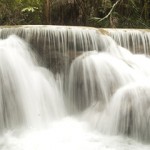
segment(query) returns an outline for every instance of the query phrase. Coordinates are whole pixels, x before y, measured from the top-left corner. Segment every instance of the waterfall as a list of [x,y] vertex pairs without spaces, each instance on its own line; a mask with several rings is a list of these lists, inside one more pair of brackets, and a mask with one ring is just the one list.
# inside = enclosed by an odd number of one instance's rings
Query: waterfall
[[[134,82],[127,85],[117,90],[117,91],[112,98],[110,104],[106,107],[108,107],[106,111],[103,115],[99,123],[100,123],[100,129],[103,132],[111,134],[120,134],[127,135],[133,137],[138,140],[143,140],[147,142],[149,142],[150,136],[150,125],[149,127],[150,121],[150,111],[149,107],[150,101],[149,96],[150,85],[149,87],[149,82],[148,80],[145,84],[144,82],[140,83]],[[110,127],[109,123],[110,124],[112,125]]]
[[112,38],[120,45],[128,49],[134,53],[141,53],[150,54],[149,50],[150,44],[150,35],[149,37],[150,33],[149,30],[143,29],[107,29],[107,30]]
[[31,52],[28,47],[26,43],[19,38],[13,35],[4,40],[0,40],[0,86],[1,84],[0,91],[0,121],[1,119],[0,130],[2,132],[7,129],[13,129],[17,127],[17,126],[24,127],[24,125],[30,127],[36,126],[40,126],[44,123],[62,116],[65,110],[62,99],[59,95],[58,87],[54,79],[53,74],[44,68],[40,67],[32,56]]
[[94,28],[67,27],[59,26],[18,26],[20,27],[8,28],[2,28],[0,32],[0,37],[3,39],[7,38],[10,34],[15,34],[21,37],[26,41],[32,45],[32,49],[35,49],[36,53],[38,53],[46,65],[51,68],[55,72],[59,70],[61,71],[67,68],[68,63],[72,61],[76,56],[80,55],[83,51],[94,50],[102,50],[106,48],[109,42],[110,41],[106,39],[108,38],[102,38],[106,35],[102,34],[99,34],[99,30],[98,30]]
[[48,150],[50,149],[55,150],[66,149],[81,150],[85,149],[89,150],[104,149],[108,150],[115,149],[115,150],[126,149],[146,150],[150,149],[150,68],[150,61],[149,57],[150,43],[150,34],[149,30],[107,29],[100,29],[84,27],[50,26],[16,26],[14,27],[0,27],[0,123],[0,147],[4,150]]

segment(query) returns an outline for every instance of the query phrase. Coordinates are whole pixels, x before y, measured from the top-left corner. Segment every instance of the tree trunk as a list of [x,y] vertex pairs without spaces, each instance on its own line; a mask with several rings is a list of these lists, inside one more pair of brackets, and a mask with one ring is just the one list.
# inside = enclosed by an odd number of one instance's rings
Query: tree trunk
[[42,1],[44,2],[43,7],[44,15],[43,19],[44,18],[43,22],[44,20],[44,24],[48,24],[46,25],[51,24],[51,17],[50,12],[51,4],[51,0],[46,0]]

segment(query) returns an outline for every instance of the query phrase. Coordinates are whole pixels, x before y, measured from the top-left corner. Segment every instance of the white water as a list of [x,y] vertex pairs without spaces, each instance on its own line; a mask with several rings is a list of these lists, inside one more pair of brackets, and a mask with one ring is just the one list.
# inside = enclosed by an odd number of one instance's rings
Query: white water
[[134,140],[127,137],[119,136],[105,135],[95,130],[90,129],[87,124],[72,117],[70,118],[66,118],[57,122],[56,122],[49,127],[49,129],[39,130],[29,130],[18,135],[18,133],[12,132],[8,132],[0,138],[0,148],[3,150],[99,150],[97,149],[106,150],[142,150],[149,150],[150,146],[148,145],[142,144],[135,141]]
[[128,49],[134,53],[141,53],[150,54],[149,50],[150,44],[150,34],[149,30],[143,29],[144,30],[136,29],[108,29],[105,31],[108,31],[111,37],[120,45]]
[[[107,36],[105,45],[110,44],[104,48],[105,52],[101,52],[95,51],[91,52],[87,52],[76,58],[71,65],[68,81],[63,80],[63,75],[58,74],[54,77],[53,73],[44,68],[39,66],[36,57],[31,51],[28,45],[16,36],[12,36],[7,39],[0,41],[0,108],[0,149],[5,150],[72,150],[96,150],[100,149],[105,150],[150,150],[150,112],[150,96],[149,92],[150,88],[150,69],[150,60],[146,56],[138,55],[134,55],[127,50],[119,46]],[[62,90],[66,84],[68,84],[68,90]]]
[[7,39],[0,41],[0,85],[1,83],[0,92],[0,121],[1,119],[0,127],[0,131],[4,132],[2,131],[9,129],[14,129],[18,126],[25,127],[23,126],[32,127],[37,126],[41,126],[45,125],[45,123],[64,115],[65,114],[65,110],[63,102],[59,95],[59,91],[54,79],[52,73],[45,69],[38,66],[30,54],[28,47],[22,40],[15,36],[12,36]]

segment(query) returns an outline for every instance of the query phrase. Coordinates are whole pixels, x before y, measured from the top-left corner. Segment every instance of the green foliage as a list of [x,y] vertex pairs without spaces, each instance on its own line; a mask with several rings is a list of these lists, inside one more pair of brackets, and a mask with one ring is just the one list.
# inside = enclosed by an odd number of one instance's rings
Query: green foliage
[[[32,24],[43,24],[47,17],[51,24],[82,25],[100,27],[106,27],[127,28],[150,28],[150,0],[50,0],[48,5],[47,2],[49,0],[0,0],[0,25],[9,25]],[[114,7],[112,6],[118,1],[120,2]]]
[[40,0],[6,0],[0,0],[0,19],[0,25],[11,25],[28,24],[41,24],[41,20],[40,16],[42,11],[40,10],[42,9],[41,6],[42,1]]
[[[109,5],[107,4],[110,0],[104,0],[105,2],[105,5],[101,5],[99,12],[99,16],[97,17],[93,17],[89,20],[96,24],[96,26],[103,27],[108,27],[127,28],[149,28],[150,26],[150,18],[148,10],[148,7],[150,10],[150,1],[148,4],[148,0],[143,1],[145,2],[138,0],[140,1],[134,0],[120,0],[116,7],[113,10],[109,16],[110,17],[105,17],[112,8],[112,3]],[[146,10],[145,8],[146,5]],[[104,18],[106,19],[101,19]],[[107,3],[106,2],[107,1]]]

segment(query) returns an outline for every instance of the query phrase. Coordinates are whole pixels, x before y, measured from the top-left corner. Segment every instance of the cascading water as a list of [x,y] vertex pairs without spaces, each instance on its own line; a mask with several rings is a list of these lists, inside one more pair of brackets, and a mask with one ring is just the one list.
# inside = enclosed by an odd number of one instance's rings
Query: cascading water
[[80,55],[83,51],[94,50],[103,50],[108,45],[106,41],[110,42],[109,41],[106,36],[105,40],[103,37],[103,34],[100,35],[98,30],[96,30],[93,28],[87,28],[81,27],[83,28],[75,27],[69,27],[49,26],[21,26],[17,28],[6,28],[2,29],[0,33],[0,37],[4,39],[10,35],[13,34],[20,36],[25,39],[28,43],[32,43],[33,48],[38,55],[40,55],[46,66],[51,68],[54,72],[61,71],[67,68],[68,62],[72,61],[76,56]]
[[10,36],[8,39],[0,41],[0,82],[1,83],[0,98],[1,107],[0,111],[0,118],[1,122],[0,127],[1,131],[8,129],[14,129],[18,126],[22,126],[26,125],[30,127],[34,126],[38,126],[47,120],[52,120],[58,117],[63,116],[63,112],[65,112],[65,110],[62,99],[59,95],[59,92],[52,73],[45,69],[37,65],[29,51],[27,46],[22,40],[15,36]]
[[107,29],[107,31],[114,40],[120,45],[128,49],[134,53],[141,53],[150,54],[149,49],[150,45],[150,41],[149,30],[143,29],[137,29],[139,30],[133,29]]
[[[133,54],[125,48],[132,48],[136,54],[136,48],[138,47],[137,54],[140,48],[143,53],[147,53],[150,48],[150,32],[144,32],[144,38],[141,30],[139,36],[130,30],[129,34],[125,31],[125,37],[123,35],[124,31],[116,31],[109,29],[101,29],[74,27],[40,26],[22,26],[17,28],[1,28],[0,33],[1,40],[0,41],[0,148],[4,150],[58,150],[62,149],[69,150],[94,150],[98,149],[107,150],[121,150],[125,149],[146,150],[150,150],[150,91],[150,61],[149,57],[145,55]],[[131,37],[129,41],[126,40],[127,45],[124,45],[123,38]],[[118,43],[118,44],[111,38],[112,36]],[[25,43],[18,35],[26,41]],[[135,41],[142,38],[140,42]],[[47,65],[48,69],[42,67]],[[120,44],[117,40],[121,41]]]

